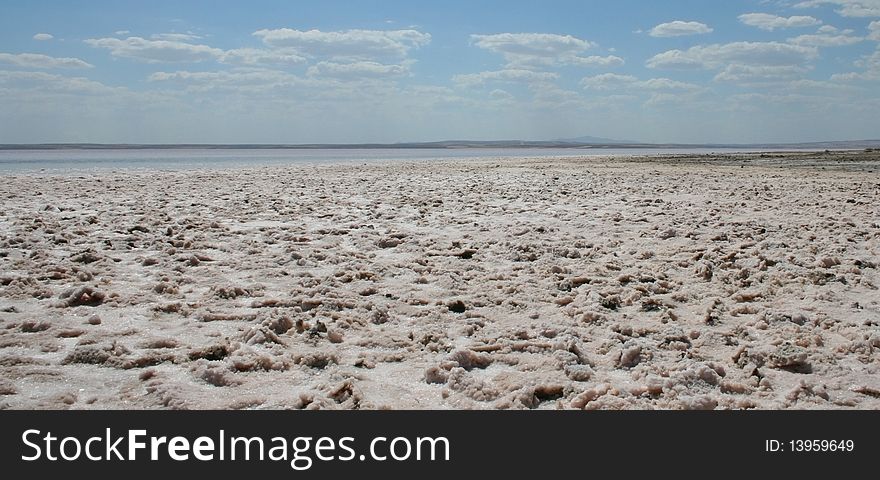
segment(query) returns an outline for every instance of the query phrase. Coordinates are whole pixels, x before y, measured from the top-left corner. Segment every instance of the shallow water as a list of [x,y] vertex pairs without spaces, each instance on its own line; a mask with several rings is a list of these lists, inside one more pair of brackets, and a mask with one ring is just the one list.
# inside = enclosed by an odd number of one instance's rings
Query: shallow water
[[124,149],[90,150],[69,149],[61,150],[0,150],[0,173],[22,173],[36,171],[54,171],[58,172],[103,169],[170,169],[235,168],[257,166],[272,166],[420,160],[424,161],[452,159],[579,157],[584,156],[620,156],[666,154],[699,154],[745,152],[750,150],[720,149],[621,149],[605,148],[533,149],[529,148],[485,149],[462,148],[458,149]]

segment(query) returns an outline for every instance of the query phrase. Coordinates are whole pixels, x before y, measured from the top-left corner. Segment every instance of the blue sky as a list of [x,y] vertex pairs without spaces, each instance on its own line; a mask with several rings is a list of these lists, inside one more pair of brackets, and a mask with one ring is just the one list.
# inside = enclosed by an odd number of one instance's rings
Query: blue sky
[[146,143],[314,143],[426,141],[446,139],[554,139],[587,135],[655,142],[786,142],[880,138],[880,0],[600,1],[347,1],[3,1],[0,12],[0,143],[63,142]]

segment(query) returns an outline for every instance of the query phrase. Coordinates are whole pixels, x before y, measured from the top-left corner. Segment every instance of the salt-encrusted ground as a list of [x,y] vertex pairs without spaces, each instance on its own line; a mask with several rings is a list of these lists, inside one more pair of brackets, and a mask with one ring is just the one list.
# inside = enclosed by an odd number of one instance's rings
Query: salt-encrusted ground
[[7,408],[487,408],[880,408],[880,153],[704,157],[463,161],[166,172],[3,175],[0,189],[0,406]]

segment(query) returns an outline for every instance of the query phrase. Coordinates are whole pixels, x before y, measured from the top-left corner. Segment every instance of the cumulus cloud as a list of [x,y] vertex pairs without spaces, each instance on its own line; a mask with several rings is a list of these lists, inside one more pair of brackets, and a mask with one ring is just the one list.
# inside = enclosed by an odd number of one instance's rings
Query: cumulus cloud
[[859,80],[866,81],[873,81],[880,80],[880,47],[878,47],[873,54],[855,63],[857,67],[861,67],[865,70],[861,72],[848,72],[835,74],[831,76],[831,81],[855,81]]
[[692,104],[694,96],[692,95],[684,95],[675,93],[661,92],[656,92],[651,95],[649,99],[644,102],[644,106],[657,108],[660,107],[674,107]]
[[186,33],[160,33],[158,34],[153,34],[150,38],[154,40],[180,41],[187,42],[203,38],[197,35]]
[[531,105],[535,108],[542,109],[549,109],[553,111],[557,111],[563,109],[579,109],[590,108],[589,104],[582,95],[575,91],[567,90],[551,84],[540,84],[540,86],[534,89],[534,97]]
[[706,24],[694,21],[684,21],[676,20],[676,21],[660,24],[651,29],[649,34],[654,37],[674,37],[712,33],[714,30]]
[[847,17],[880,17],[880,0],[807,0],[795,4],[795,8],[807,8],[816,7],[824,5],[835,5],[838,7],[835,11],[842,16]]
[[366,61],[347,63],[339,63],[322,61],[310,67],[307,72],[308,76],[329,77],[341,79],[374,79],[398,77],[407,75],[409,71],[407,67],[402,65],[389,65]]
[[41,72],[0,71],[0,86],[16,89],[23,92],[31,92],[76,95],[102,95],[122,92],[124,89],[116,87],[110,87],[98,82],[83,77],[69,77]]
[[817,47],[775,42],[735,42],[726,44],[716,44],[692,47],[687,50],[670,50],[656,55],[647,61],[646,65],[650,68],[664,69],[685,68],[717,69],[730,65],[765,66],[794,65],[802,65],[818,56]]
[[284,81],[291,80],[294,76],[287,73],[270,70],[253,70],[249,71],[228,71],[206,72],[179,71],[171,72],[156,72],[147,77],[150,82],[175,81],[191,81],[195,82],[204,81],[216,81],[220,80],[230,83],[236,83],[257,82],[262,83]]
[[880,21],[874,21],[870,23],[868,28],[869,32],[868,38],[875,41],[880,41]]
[[49,56],[41,54],[25,53],[18,54],[0,53],[0,64],[4,64],[27,68],[43,68],[47,69],[58,68],[92,68],[92,65],[80,59],[67,57],[62,58]]
[[260,70],[196,72],[191,71],[155,72],[148,77],[148,81],[159,83],[177,83],[185,86],[190,90],[203,92],[208,91],[233,91],[238,93],[261,92],[284,87],[298,87],[309,84],[308,80],[289,73],[273,70]]
[[490,82],[531,83],[549,82],[558,78],[558,74],[550,72],[537,72],[532,70],[518,69],[506,69],[497,71],[486,71],[474,74],[467,74],[457,75],[453,77],[453,81],[457,84],[463,86],[475,86]]
[[547,66],[564,65],[587,66],[614,66],[624,64],[623,59],[614,55],[584,57],[579,55],[590,48],[595,47],[594,43],[569,35],[563,35],[543,33],[499,33],[501,34],[483,35],[477,34],[471,35],[471,41],[477,47],[502,55],[508,63],[508,67],[518,69],[539,65]]
[[274,50],[269,50],[249,48],[240,48],[225,51],[220,55],[219,60],[223,63],[242,66],[277,65],[298,65],[306,62],[306,58],[296,54],[289,50],[284,49]]
[[668,78],[652,78],[645,80],[639,80],[637,77],[629,75],[619,75],[610,73],[583,78],[580,83],[585,89],[598,90],[607,90],[627,88],[651,91],[688,91],[699,90],[701,87],[695,84],[673,80]]
[[38,33],[31,37],[35,40],[42,41],[46,41],[51,40],[55,37],[54,36],[48,33]]
[[362,30],[328,31],[312,30],[304,31],[286,28],[281,29],[261,29],[252,34],[261,39],[263,43],[271,47],[292,49],[303,55],[320,57],[373,59],[387,57],[405,57],[410,50],[421,47],[430,43],[431,35],[414,30]]
[[151,35],[149,40],[139,37],[129,37],[124,39],[112,38],[89,39],[84,42],[94,47],[106,49],[115,57],[134,59],[150,63],[194,63],[206,61],[215,61],[236,66],[271,66],[298,65],[306,62],[306,58],[289,49],[273,49],[243,48],[224,50],[206,45],[192,43],[198,36],[191,34],[164,33]]
[[639,94],[647,94],[649,98],[645,101],[644,106],[657,106],[661,104],[680,104],[694,99],[706,91],[706,89],[698,85],[662,77],[643,80],[631,75],[619,75],[610,73],[583,78],[580,83],[582,87],[589,90],[626,92],[629,96],[629,100],[639,98]]
[[506,55],[517,56],[554,57],[562,57],[577,54],[595,45],[591,42],[568,35],[563,35],[540,33],[500,33],[502,34],[484,35],[475,34],[470,36],[475,45],[481,48]]
[[123,39],[107,38],[88,39],[84,42],[93,47],[109,50],[111,55],[117,57],[134,59],[151,63],[163,63],[196,62],[221,59],[224,54],[223,50],[205,45],[169,40],[150,40],[139,37],[128,37]]
[[[424,45],[430,41],[430,35],[411,30],[378,31],[366,30],[351,30],[340,32],[302,31],[287,29],[257,31],[254,35],[261,38],[267,48],[240,48],[225,50],[194,42],[201,37],[190,33],[163,33],[151,35],[149,39],[138,37],[89,39],[85,42],[93,47],[107,49],[115,57],[134,59],[151,63],[190,63],[213,61],[231,65],[248,67],[301,65],[316,57],[348,61],[337,63],[357,65],[374,57],[404,57],[410,49]],[[375,76],[377,71],[362,64],[364,75]],[[332,68],[327,65],[317,66],[316,72]],[[341,71],[335,71],[337,75],[342,75]],[[347,73],[354,75],[354,69]]]
[[738,18],[741,23],[768,31],[779,29],[816,26],[823,22],[811,16],[797,16],[785,17],[764,13],[748,13],[739,16]]
[[636,85],[640,88],[651,90],[699,90],[701,87],[695,84],[673,80],[660,77],[662,78],[653,78],[639,82]]
[[614,55],[609,55],[607,56],[592,56],[582,57],[578,56],[567,59],[567,64],[576,66],[595,67],[611,67],[623,65],[625,63],[622,58]]
[[804,66],[792,65],[770,66],[766,65],[759,66],[751,65],[741,65],[733,64],[726,67],[714,77],[714,81],[744,84],[762,82],[775,82],[791,80],[798,78],[809,72],[812,69]]
[[494,89],[489,93],[489,97],[494,100],[499,101],[510,101],[515,98],[512,94],[502,89]]
[[846,30],[832,33],[827,29],[816,34],[803,35],[789,39],[788,42],[799,45],[822,47],[837,47],[851,45],[862,42],[865,38],[852,35],[853,30]]
[[602,74],[583,78],[580,83],[582,87],[589,89],[600,90],[608,90],[616,88],[622,85],[630,85],[638,81],[637,77],[629,75],[623,75],[611,73]]

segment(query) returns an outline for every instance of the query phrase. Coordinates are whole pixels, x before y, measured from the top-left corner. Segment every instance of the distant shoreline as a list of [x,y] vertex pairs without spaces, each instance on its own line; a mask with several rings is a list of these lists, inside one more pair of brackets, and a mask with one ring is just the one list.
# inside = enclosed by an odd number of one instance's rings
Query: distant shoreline
[[751,150],[768,149],[792,149],[796,150],[813,149],[817,150],[830,149],[855,149],[880,148],[880,140],[858,140],[854,141],[840,141],[797,143],[729,144],[662,144],[640,143],[587,143],[548,141],[451,141],[400,143],[386,144],[378,143],[326,144],[121,144],[75,143],[9,144],[0,144],[0,150],[155,150],[188,149],[245,150],[277,150],[390,149],[571,149],[710,149],[747,149]]

